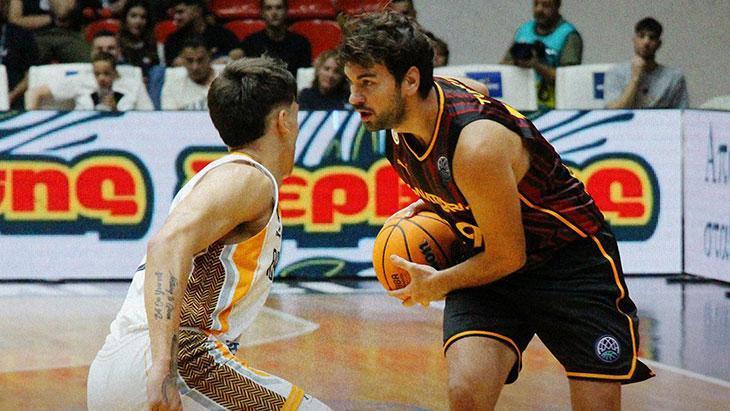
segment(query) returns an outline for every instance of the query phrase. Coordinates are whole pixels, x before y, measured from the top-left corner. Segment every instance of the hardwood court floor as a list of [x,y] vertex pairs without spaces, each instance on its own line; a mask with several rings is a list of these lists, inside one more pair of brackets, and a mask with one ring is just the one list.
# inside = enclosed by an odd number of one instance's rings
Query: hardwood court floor
[[[334,410],[446,410],[445,364],[441,352],[441,309],[404,308],[395,300],[380,293],[351,293],[346,294],[275,294],[270,297],[267,308],[254,325],[238,355],[255,367],[288,379],[329,404]],[[0,410],[85,410],[85,381],[90,361],[102,343],[109,323],[121,304],[124,294],[110,296],[68,296],[48,295],[0,298],[0,331]],[[730,407],[730,384],[701,378],[652,363],[658,376],[644,383],[625,386],[623,393],[623,405],[626,410],[726,410]],[[568,385],[560,367],[538,340],[534,340],[524,355],[524,368],[519,380],[504,390],[498,406],[502,410],[569,410]]]

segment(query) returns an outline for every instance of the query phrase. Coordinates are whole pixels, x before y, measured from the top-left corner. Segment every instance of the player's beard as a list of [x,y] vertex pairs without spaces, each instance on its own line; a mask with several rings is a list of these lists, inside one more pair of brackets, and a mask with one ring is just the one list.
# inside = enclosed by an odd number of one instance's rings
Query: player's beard
[[405,116],[405,107],[403,99],[400,94],[396,92],[392,100],[391,99],[392,104],[384,110],[378,115],[374,115],[371,121],[363,124],[367,130],[371,132],[386,129],[391,129],[396,128],[397,125],[400,124]]

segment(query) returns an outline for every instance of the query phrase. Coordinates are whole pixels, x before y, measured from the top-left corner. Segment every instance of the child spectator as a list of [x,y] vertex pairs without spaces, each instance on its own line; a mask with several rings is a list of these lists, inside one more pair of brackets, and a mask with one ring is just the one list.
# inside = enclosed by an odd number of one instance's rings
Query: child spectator
[[28,91],[27,109],[39,109],[46,100],[55,100],[74,99],[74,110],[120,111],[137,110],[152,110],[152,105],[141,84],[137,89],[131,89],[118,81],[117,64],[115,56],[105,52],[98,52],[92,56],[92,67],[95,84],[92,89],[77,81],[68,81],[57,84],[39,86]]

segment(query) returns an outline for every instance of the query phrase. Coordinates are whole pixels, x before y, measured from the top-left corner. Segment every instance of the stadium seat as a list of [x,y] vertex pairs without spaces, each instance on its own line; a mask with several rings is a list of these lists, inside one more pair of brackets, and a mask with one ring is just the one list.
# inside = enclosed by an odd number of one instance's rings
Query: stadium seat
[[354,15],[367,12],[384,10],[390,1],[391,0],[337,0],[337,10],[349,15]]
[[157,23],[154,28],[154,33],[155,39],[157,43],[164,44],[167,37],[177,29],[177,28],[172,20],[164,20]]
[[239,41],[244,39],[255,32],[259,31],[264,29],[266,25],[263,20],[251,19],[247,19],[243,20],[235,20],[224,24],[224,27],[234,33]]
[[510,65],[457,65],[453,66],[438,67],[434,69],[434,74],[444,76],[457,76],[466,77],[480,81],[486,84],[489,90],[490,96],[503,101],[518,110],[527,111],[537,111],[537,93],[535,85],[536,75],[534,69],[525,69]]
[[604,87],[605,73],[610,70],[613,64],[585,64],[579,65],[558,67],[556,70],[556,109],[578,109],[582,110],[597,109],[601,109],[605,107],[604,92]]
[[253,19],[260,18],[261,13],[260,4],[260,0],[210,0],[210,9],[215,17],[222,20],[245,19]]
[[113,33],[118,33],[120,30],[120,21],[116,19],[105,19],[92,22],[87,27],[85,31],[85,38],[87,42],[91,42],[95,33],[99,31],[109,31]]
[[6,67],[0,64],[0,111],[5,111],[9,110],[9,89],[7,75]]
[[296,78],[298,91],[306,88],[311,87],[315,74],[315,67],[307,67],[305,68],[300,68],[298,69]]
[[337,48],[341,40],[342,36],[341,30],[339,26],[335,21],[329,20],[303,20],[295,23],[290,26],[290,30],[304,36],[310,41],[312,48],[312,60],[316,59],[319,54],[324,51]]
[[314,19],[334,19],[337,13],[332,0],[290,0],[288,6],[288,17],[293,20]]
[[[31,66],[28,73],[28,89],[57,82],[61,82],[77,76],[82,78],[82,86],[91,90],[96,89],[96,82],[93,75],[92,65],[89,63],[67,63],[65,64],[51,64],[47,65]],[[124,82],[128,82],[143,85],[143,77],[141,68],[136,66],[122,64],[117,66],[117,71],[119,75],[119,81]],[[44,106],[43,109],[69,110],[73,109],[73,101],[57,101],[50,105]]]

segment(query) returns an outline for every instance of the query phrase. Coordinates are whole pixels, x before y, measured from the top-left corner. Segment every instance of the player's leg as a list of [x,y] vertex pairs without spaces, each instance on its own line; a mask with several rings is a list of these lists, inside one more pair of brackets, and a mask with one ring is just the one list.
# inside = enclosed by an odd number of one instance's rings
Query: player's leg
[[572,398],[576,407],[585,406],[606,407],[600,409],[612,409],[620,406],[620,384],[642,381],[653,376],[651,370],[638,359],[639,338],[637,308],[631,300],[623,277],[617,246],[611,232],[607,229],[595,236],[576,241],[563,249],[538,272],[531,274],[532,280],[523,292],[531,297],[530,308],[538,336],[563,366],[571,383]]
[[451,410],[493,410],[500,393],[510,372],[517,360],[517,356],[513,350],[503,343],[495,339],[475,336],[460,339],[451,345],[446,354],[448,370],[448,378],[449,400]]
[[226,345],[211,337],[196,331],[181,330],[178,358],[178,370],[180,377],[178,384],[184,403],[191,409],[221,409],[294,410],[330,410],[328,407],[315,398],[307,394],[300,388],[279,377],[251,368],[233,355]]
[[517,303],[511,300],[510,291],[504,280],[486,286],[457,290],[447,296],[444,311],[444,350],[448,366],[449,394],[452,409],[459,410],[493,409],[503,386],[516,380],[521,366],[521,354],[534,334]]
[[108,337],[104,345],[95,358],[90,367],[87,382],[87,406],[89,410],[145,410],[147,404],[145,372],[149,357],[149,338],[147,332],[140,331],[124,335],[119,337],[113,336]]
[[571,403],[573,411],[598,411],[621,410],[621,384],[618,382],[594,381],[588,380],[570,379],[570,383]]

